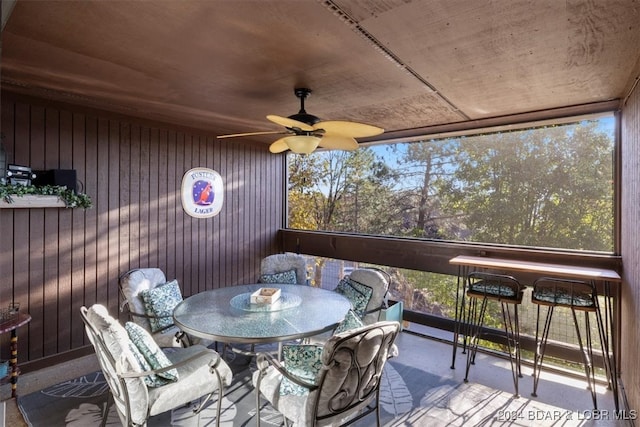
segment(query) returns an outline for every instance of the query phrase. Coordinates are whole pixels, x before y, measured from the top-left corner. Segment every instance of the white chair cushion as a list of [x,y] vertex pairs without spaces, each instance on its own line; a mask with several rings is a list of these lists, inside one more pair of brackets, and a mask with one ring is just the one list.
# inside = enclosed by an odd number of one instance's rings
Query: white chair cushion
[[[124,327],[109,315],[105,307],[97,304],[86,311],[87,333],[96,350],[100,364],[113,395],[122,425],[127,424],[125,400],[128,393],[131,423],[138,425],[146,425],[147,418],[180,406],[216,391],[222,390],[232,382],[232,371],[216,352],[199,345],[195,345],[187,348],[168,348],[166,356],[172,365],[196,357],[176,368],[179,380],[160,387],[148,388],[142,377],[125,379],[126,394],[122,389],[118,374],[142,372],[137,358],[131,352],[137,352],[138,358],[145,359],[132,342]],[[105,344],[96,344],[92,334],[93,329]],[[216,369],[221,378],[220,385],[216,373],[211,371],[211,366],[217,361]],[[105,356],[104,347],[111,358]],[[153,342],[147,335],[147,341]],[[142,329],[139,325],[134,328]]]
[[[123,372],[142,372],[136,357],[132,352],[131,342],[126,331],[119,322],[111,316],[103,305],[95,304],[87,310],[87,320],[102,337],[112,358],[116,361],[116,368]],[[130,401],[132,421],[139,424],[146,423],[148,400],[147,388],[142,378],[133,378],[125,380]],[[102,366],[105,374],[111,376],[110,383],[118,382],[116,372],[107,364]],[[122,403],[116,399],[116,404],[120,412],[124,413],[126,409]]]
[[[385,301],[389,285],[387,278],[381,272],[371,269],[361,268],[353,271],[349,277],[353,280],[369,287],[373,290],[365,311],[370,311],[382,307]],[[365,315],[363,319],[363,324],[371,324],[377,322],[379,319],[380,312],[378,311]]]
[[226,363],[221,362],[217,368],[221,376],[223,384],[218,384],[215,374],[210,372],[209,362],[213,359],[220,357],[216,352],[199,345],[195,345],[185,348],[167,350],[167,356],[174,364],[204,350],[208,350],[205,354],[177,368],[180,380],[162,387],[149,389],[150,415],[156,415],[191,401],[225,386],[230,384],[232,379],[232,371]]
[[[292,421],[294,425],[304,426],[306,417],[306,405],[307,399],[315,392],[311,392],[304,396],[294,395],[280,395],[280,388],[282,376],[276,369],[270,366],[267,370],[264,378],[261,380],[260,391],[269,402],[281,413],[288,419]],[[256,384],[260,371],[256,370],[252,376],[252,384]]]
[[176,335],[182,331],[175,325],[168,328],[151,334],[153,338],[161,348],[170,347],[182,347],[181,343],[177,340]]
[[[146,314],[145,306],[140,292],[147,291],[167,283],[164,273],[159,268],[142,268],[132,270],[122,275],[120,279],[120,285],[123,295],[129,304],[129,311],[135,313]],[[181,347],[182,343],[176,339],[176,334],[182,331],[176,326],[171,326],[151,334],[161,348],[170,347]],[[129,319],[149,331],[151,331],[151,324],[147,318],[132,315]],[[207,346],[212,345],[214,341],[202,340],[192,337],[191,338],[192,343],[198,343]],[[173,322],[170,317],[169,321]]]
[[293,253],[284,253],[282,254],[276,254],[268,256],[263,259],[262,258],[260,271],[261,275],[278,273],[288,271],[294,269],[296,274],[296,278],[297,284],[303,285],[307,284],[307,263],[305,257],[301,255]]
[[[165,274],[159,268],[144,268],[132,271],[124,275],[121,279],[120,285],[123,293],[130,306],[130,311],[141,314],[145,313],[144,303],[140,295],[140,291],[152,289],[159,285],[167,282]],[[133,316],[131,320],[148,330],[152,330],[148,319],[137,316]]]

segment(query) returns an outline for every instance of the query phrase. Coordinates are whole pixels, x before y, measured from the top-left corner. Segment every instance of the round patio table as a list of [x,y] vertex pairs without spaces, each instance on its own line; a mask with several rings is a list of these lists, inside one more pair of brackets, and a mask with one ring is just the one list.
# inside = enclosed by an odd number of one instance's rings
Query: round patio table
[[[347,299],[336,292],[314,287],[302,285],[268,284],[249,284],[216,289],[202,292],[187,298],[176,306],[173,315],[175,324],[188,334],[201,338],[227,343],[244,343],[255,344],[281,342],[314,336],[333,329],[343,320],[351,305]],[[250,295],[261,287],[280,288],[281,298],[274,304],[250,304]]]

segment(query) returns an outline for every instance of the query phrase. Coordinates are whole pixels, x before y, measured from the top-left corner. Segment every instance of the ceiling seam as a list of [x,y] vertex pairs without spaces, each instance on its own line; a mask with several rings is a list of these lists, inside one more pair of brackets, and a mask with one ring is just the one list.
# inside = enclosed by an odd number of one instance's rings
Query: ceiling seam
[[439,98],[448,105],[456,112],[462,116],[466,120],[472,120],[466,114],[429,82],[404,62],[394,53],[364,28],[353,18],[331,0],[318,0],[323,6],[331,12],[352,29],[357,34],[363,38],[379,52],[384,56],[413,77],[435,94]]

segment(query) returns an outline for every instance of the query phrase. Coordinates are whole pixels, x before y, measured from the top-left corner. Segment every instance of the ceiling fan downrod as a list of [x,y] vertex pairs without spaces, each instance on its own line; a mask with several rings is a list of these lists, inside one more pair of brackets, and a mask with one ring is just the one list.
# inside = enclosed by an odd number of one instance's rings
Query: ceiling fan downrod
[[319,122],[320,120],[318,117],[307,113],[304,107],[304,100],[311,94],[312,90],[307,88],[295,88],[294,91],[295,95],[300,99],[300,109],[298,113],[293,115],[289,116],[289,118],[295,120],[305,123],[309,125],[313,125]]

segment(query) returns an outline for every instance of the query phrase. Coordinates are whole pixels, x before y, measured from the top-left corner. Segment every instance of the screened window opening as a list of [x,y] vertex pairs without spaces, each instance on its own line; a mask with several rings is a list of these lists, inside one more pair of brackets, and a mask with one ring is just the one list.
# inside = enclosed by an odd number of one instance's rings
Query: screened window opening
[[505,131],[366,146],[352,152],[336,151],[318,151],[306,156],[292,155],[288,157],[288,226],[295,229],[346,232],[363,234],[542,248],[551,248],[612,253],[614,249],[614,175],[615,121],[612,114],[562,123]]

